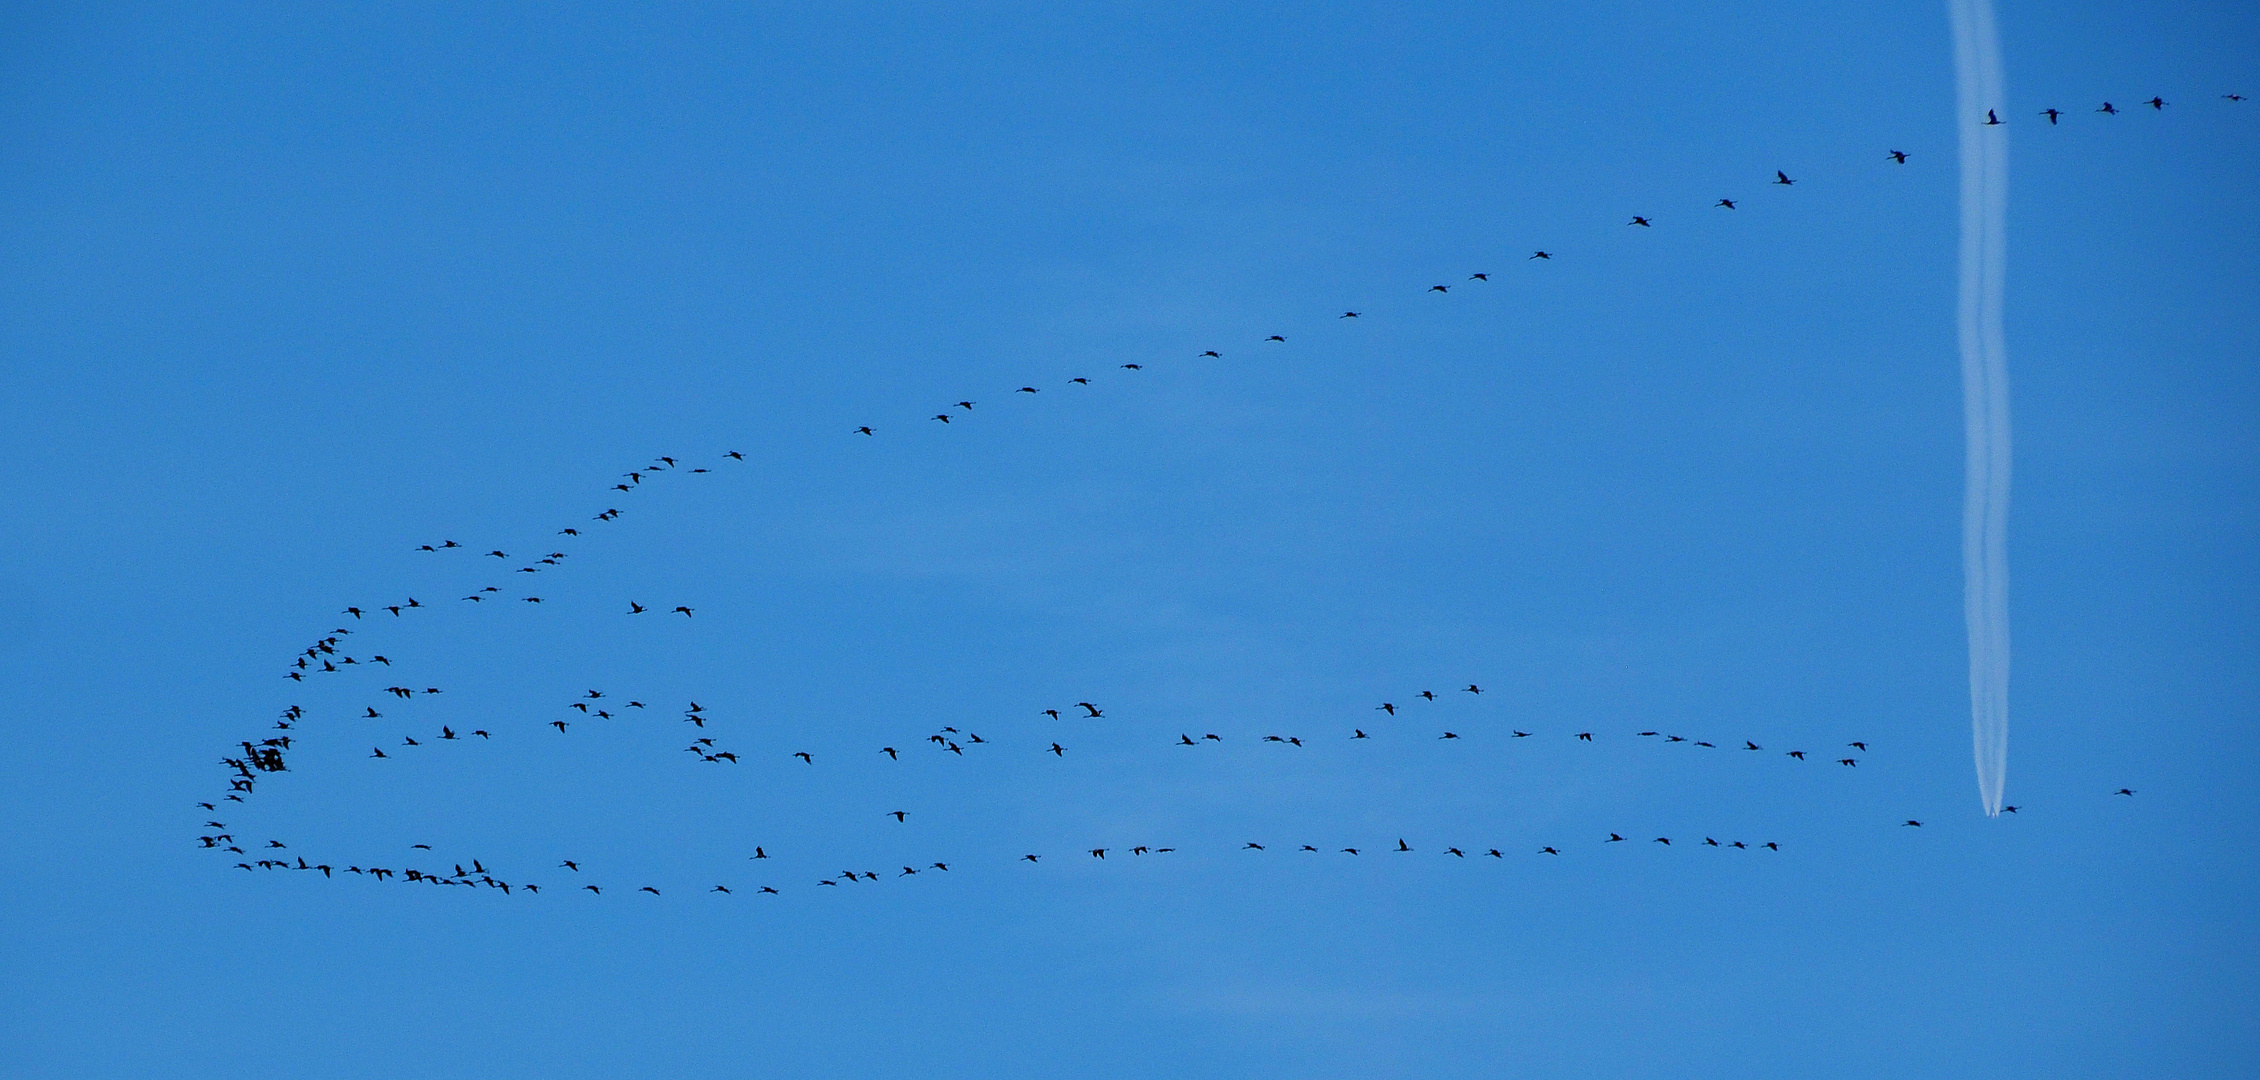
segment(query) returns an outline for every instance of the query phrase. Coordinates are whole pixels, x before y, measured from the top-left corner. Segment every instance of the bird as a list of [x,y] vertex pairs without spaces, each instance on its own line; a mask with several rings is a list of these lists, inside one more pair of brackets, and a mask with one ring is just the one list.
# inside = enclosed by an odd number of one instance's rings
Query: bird
[[1127,363],[1122,365],[1121,364],[1122,369],[1135,371],[1142,370],[1142,365],[1131,363]]
[[1923,823],[1918,820],[1908,819],[1902,823],[1902,827],[1921,827]]
[[1479,686],[1471,683],[1468,687],[1463,688],[1463,692],[1467,692],[1475,694],[1480,694],[1483,692]]
[[906,821],[906,812],[897,810],[888,813],[897,819],[898,823],[902,823]]
[[683,614],[688,618],[693,616],[693,609],[687,606],[678,606],[673,609],[673,613],[679,613]]
[[1096,718],[1103,717],[1103,712],[1096,706],[1092,703],[1086,702],[1077,702],[1078,706],[1086,709],[1088,713],[1088,718]]
[[1560,853],[1556,848],[1549,846],[1540,848],[1538,852],[1558,856]]
[[1488,281],[1488,273],[1479,272],[1471,274],[1468,280],[1483,281]]
[[1454,847],[1447,847],[1446,852],[1455,856],[1465,858],[1465,852],[1458,848]]
[[1577,734],[1577,740],[1592,742],[1592,733],[1588,732],[1582,732]]
[[970,401],[961,401],[956,403],[956,406],[963,408],[969,411],[974,408],[976,402]]
[[1605,842],[1622,842],[1626,839],[1619,834],[1611,832]]
[[1549,260],[1554,256],[1549,252],[1540,250],[1535,252],[1528,258],[1533,260],[1542,259]]
[[1868,748],[1864,741],[1855,741],[1845,744],[1849,747],[1865,752]]
[[372,758],[384,758],[388,756],[379,748],[373,748]]
[[661,895],[658,889],[649,886],[645,886],[638,891],[648,892],[656,896]]
[[781,895],[775,888],[764,886],[758,890],[761,894],[777,895]]
[[938,862],[930,864],[930,869],[948,872],[949,868],[946,863]]
[[813,764],[812,757],[808,752],[797,752],[792,755],[802,760],[806,763]]
[[1346,848],[1341,849],[1342,852],[1357,855],[1360,853],[1360,849],[1354,848]]
[[1250,842],[1245,844],[1243,850],[1253,849],[1254,850],[1264,850],[1264,846],[1258,843]]
[[1027,861],[1032,863],[1036,863],[1040,861],[1040,856],[1035,854],[1026,854],[1022,856],[1020,861]]
[[1838,764],[1850,767],[1856,767],[1857,763],[1856,759],[1850,758],[1838,759]]
[[573,860],[563,860],[559,865],[564,868],[579,872],[580,868],[577,862]]
[[1721,198],[1715,203],[1715,207],[1722,207],[1731,210],[1736,209],[1737,205],[1735,201],[1729,198]]
[[905,866],[901,868],[901,873],[897,876],[910,876],[915,875],[918,871],[911,867]]
[[1189,736],[1190,735],[1181,733],[1179,743],[1176,745],[1191,746],[1197,745]]
[[1904,164],[1909,156],[1905,153],[1897,150],[1891,150],[1887,155],[1897,163]]
[[2134,790],[2126,788],[2120,788],[2113,794],[2123,796],[2132,796],[2136,794]]
[[1354,733],[1351,739],[1366,739],[1370,737],[1360,729],[1353,729]]
[[1456,740],[1460,738],[1456,733],[1447,731],[1438,737],[1441,740]]
[[2095,111],[2112,115],[2116,115],[2118,111],[2112,103],[2106,101]]
[[951,423],[951,416],[945,413],[943,414],[937,414],[931,418],[946,424]]
[[1434,285],[1429,288],[1429,292],[1446,293],[1450,291],[1448,286],[1442,285]]
[[893,760],[899,760],[899,755],[895,748],[891,747],[882,747],[881,752],[885,753]]
[[2004,805],[2002,808],[2002,812],[2013,813],[2017,812],[2019,808],[2017,806],[2009,805]]
[[1516,738],[1523,738],[1532,737],[1532,733],[1520,730],[1512,730],[1511,737]]
[[1647,218],[1643,216],[1634,216],[1627,226],[1653,227],[1651,221]]
[[1213,350],[1208,350],[1199,355],[1204,358],[1221,358],[1221,354]]
[[2234,102],[2241,102],[2247,99],[2244,95],[2233,93],[2221,94],[2222,99]]
[[1998,118],[1994,110],[1988,108],[1987,115],[1987,119],[1984,126],[1997,126],[2003,123]]
[[639,603],[631,601],[631,606],[629,614],[636,614],[646,612],[647,608]]
[[1403,838],[1399,838],[1397,842],[1397,846],[1396,850],[1400,852],[1409,852],[1413,850],[1407,844]]
[[1346,311],[1338,317],[1343,319],[1360,317],[1361,313],[1354,311]]
[[1222,742],[1221,737],[1212,733],[1208,733],[1203,736],[1204,741],[1215,741]]
[[1762,845],[1762,846],[1770,850],[1779,851],[1779,845],[1775,842],[1768,842]]
[[1392,703],[1385,702],[1376,707],[1376,711],[1384,711],[1393,716],[1397,710]]
[[1089,850],[1089,854],[1095,858],[1104,859],[1106,850],[1105,848],[1095,848]]
[[1669,838],[1661,837],[1657,837],[1653,842],[1660,843],[1670,847],[1671,842]]
[[1806,756],[1806,752],[1799,750],[1794,750],[1785,753],[1785,755],[1800,760],[1804,760]]
[[590,891],[594,894],[601,895],[601,888],[594,885],[587,885],[582,887],[586,890]]
[[1069,380],[1071,383],[1083,385],[1090,385],[1089,378],[1077,377]]
[[871,436],[875,434],[874,430],[868,426],[860,426],[855,429],[855,433]]
[[1265,339],[1268,342],[1279,342],[1283,343],[1287,340],[1283,335],[1271,335]]
[[2155,110],[2161,110],[2169,103],[2165,101],[2160,97],[2155,96],[2144,104],[2150,105]]
[[1039,389],[1028,386],[1023,386],[1014,392],[1021,393],[1040,393]]
[[1417,695],[1430,701],[1436,700],[1435,694],[1429,690],[1423,690]]
[[2041,111],[2040,115],[2046,116],[2051,125],[2057,125],[2058,119],[2062,114],[2059,109],[2049,108]]
[[755,854],[749,857],[749,859],[767,859],[765,851],[762,846],[757,846]]
[[1060,715],[1056,709],[1047,709],[1042,711],[1042,715],[1046,715],[1055,720],[1060,719]]
[[1784,186],[1794,185],[1795,181],[1788,177],[1784,172],[1777,170],[1777,178],[1773,183]]
[[1751,751],[1758,751],[1763,749],[1757,744],[1746,740],[1745,745],[1745,749]]
[[1048,750],[1056,755],[1055,756],[1064,756],[1064,748],[1059,744],[1053,741]]
[[731,890],[722,885],[715,885],[711,891],[730,894]]

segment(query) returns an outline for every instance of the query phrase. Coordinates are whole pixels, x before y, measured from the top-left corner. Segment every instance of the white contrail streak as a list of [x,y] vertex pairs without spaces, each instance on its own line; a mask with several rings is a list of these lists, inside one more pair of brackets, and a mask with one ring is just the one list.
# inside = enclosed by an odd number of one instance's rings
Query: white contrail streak
[[1982,803],[1988,816],[2000,813],[2006,772],[2009,654],[2006,533],[2011,467],[2007,367],[2002,320],[2007,180],[2007,123],[1987,123],[2006,108],[1991,0],[1948,0],[1955,49],[1961,168],[1961,221],[1958,332],[1965,398],[1966,467],[1963,548],[1974,757]]

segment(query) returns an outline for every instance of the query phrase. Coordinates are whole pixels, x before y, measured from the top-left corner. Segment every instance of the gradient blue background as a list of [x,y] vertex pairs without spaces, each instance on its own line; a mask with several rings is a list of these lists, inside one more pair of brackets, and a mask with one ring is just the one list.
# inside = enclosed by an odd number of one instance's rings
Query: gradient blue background
[[[11,5],[0,28],[0,714],[12,746],[0,772],[0,1072],[23,1077],[154,1076],[2246,1076],[2260,1055],[2255,892],[2255,464],[2260,102],[2260,13],[2243,4],[2004,6],[2012,132],[2009,333],[2016,418],[2010,818],[1981,817],[1970,763],[1958,557],[1962,443],[1953,320],[1956,174],[1949,40],[1941,5],[1621,4],[1561,7],[873,5],[789,10]],[[294,701],[314,712],[288,772],[221,821],[338,861],[405,865],[411,842],[545,884],[541,897],[235,871],[193,844],[224,753]],[[280,666],[339,615],[414,595],[436,608],[352,639],[447,693],[353,722],[391,672],[294,686]],[[471,586],[524,581],[417,543],[535,551],[606,504],[633,508],[539,581],[545,605],[459,603]],[[558,735],[540,727],[589,686],[653,701],[653,716]],[[750,461],[608,501],[603,488],[656,453],[708,466],[727,448]],[[709,767],[679,753],[692,698],[747,763]],[[1782,841],[1781,854],[1597,843],[1608,832]],[[991,739],[965,758],[876,756],[947,723]],[[949,859],[952,874],[819,890],[819,875]],[[497,736],[369,761],[363,750],[444,724]],[[1774,755],[1859,739],[1872,745],[1857,771]],[[1655,726],[1768,754],[1665,748],[1630,733]],[[1483,683],[1392,721],[1373,705]],[[1182,848],[1167,860],[1073,855],[1137,842]],[[1405,837],[1415,855],[1296,855]],[[1055,723],[1035,713],[1087,698],[1109,718]],[[620,616],[628,600],[696,606],[698,617]],[[968,396],[978,409],[947,428],[922,418]],[[607,894],[571,893],[566,856]],[[2160,93],[2173,107],[2094,116]]]

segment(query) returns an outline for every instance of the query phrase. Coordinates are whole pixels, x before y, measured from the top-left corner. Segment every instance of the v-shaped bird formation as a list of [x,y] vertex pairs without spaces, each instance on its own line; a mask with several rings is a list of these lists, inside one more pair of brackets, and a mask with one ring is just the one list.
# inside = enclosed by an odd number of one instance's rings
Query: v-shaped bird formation
[[[795,864],[834,867],[815,877],[765,869],[779,859],[757,843],[734,865],[681,876],[693,884],[598,880],[604,868],[572,856],[503,872],[480,855],[443,857],[423,842],[383,852],[308,857],[281,839],[242,839],[222,817],[240,817],[306,738],[368,742],[362,768],[405,769],[421,755],[460,753],[535,738],[571,739],[595,727],[625,730],[678,748],[686,767],[884,770],[901,767],[919,753],[970,770],[999,754],[1067,765],[1096,723],[1159,754],[1358,754],[1384,743],[1424,743],[1455,754],[1590,753],[1604,743],[1651,746],[1657,754],[1686,754],[1689,767],[1727,758],[1762,759],[1781,769],[1829,769],[1854,783],[1871,742],[1858,734],[1814,745],[1782,745],[1756,737],[1591,724],[1563,730],[1527,730],[1465,707],[1485,695],[1480,679],[1381,693],[1369,712],[1260,729],[1221,724],[1182,729],[1148,718],[1112,715],[1100,701],[1078,700],[1047,708],[990,735],[946,725],[857,748],[744,742],[737,726],[698,700],[656,702],[657,694],[627,689],[579,687],[529,715],[448,721],[424,717],[448,689],[410,676],[415,623],[443,605],[513,609],[542,604],[537,575],[568,572],[575,543],[624,519],[644,491],[749,466],[745,453],[728,449],[706,458],[662,454],[621,472],[592,504],[539,543],[489,547],[444,539],[414,545],[416,551],[478,566],[490,579],[459,598],[401,596],[341,606],[336,626],[309,639],[280,674],[295,685],[334,678],[367,701],[324,717],[295,702],[282,708],[265,735],[240,741],[221,758],[226,788],[196,805],[205,815],[195,841],[246,872],[289,870],[322,877],[490,889],[500,896],[581,895],[768,897],[946,876],[965,862],[944,852],[911,864],[874,865],[860,857],[800,852]],[[1218,849],[1253,858],[1510,860],[1559,859],[1627,843],[1657,853],[1695,850],[1772,858],[1784,845],[1768,836],[1687,834],[1646,836],[1622,826],[1561,835],[1509,837],[1255,836]],[[1101,376],[1137,379],[1169,357],[1000,390],[1002,401],[973,394],[943,405],[925,424],[954,431],[1011,402],[1039,409],[1049,393],[1101,393]],[[1189,851],[1183,839],[1115,838],[1077,851],[1028,851],[1000,861],[1032,874],[1062,858],[1122,864]],[[697,596],[622,597],[616,618],[700,623]],[[1510,288],[1507,274],[1480,268],[1407,290],[1441,303],[1461,302],[1471,290]],[[1685,213],[1751,214],[1762,192],[1730,192],[1690,202]],[[1801,182],[1830,179],[1776,168],[1753,172],[1751,186],[1790,199]],[[2122,108],[2107,100],[2085,114],[2095,123],[2128,123],[2122,112],[2162,113],[2174,103],[2156,95]],[[1673,209],[1640,207],[1620,227],[1653,232],[1671,227]],[[1534,273],[1577,252],[1557,243],[1517,257]],[[910,828],[921,813],[892,806],[843,809]],[[893,422],[842,423],[847,437],[878,439],[899,433]],[[1220,342],[1185,362],[1228,362],[1242,345]],[[1909,153],[1889,148],[1875,157],[1879,168],[1921,167]],[[1326,321],[1374,332],[1371,314],[1345,309]],[[2043,127],[2059,127],[2082,114],[2052,107],[2036,113]],[[1296,342],[1285,332],[1244,343],[1247,348],[1290,349]],[[1965,122],[1995,127],[2012,121],[1990,112]],[[2219,95],[2229,108],[2244,106],[2242,94]],[[1921,828],[1922,821],[1907,817],[1896,828]]]

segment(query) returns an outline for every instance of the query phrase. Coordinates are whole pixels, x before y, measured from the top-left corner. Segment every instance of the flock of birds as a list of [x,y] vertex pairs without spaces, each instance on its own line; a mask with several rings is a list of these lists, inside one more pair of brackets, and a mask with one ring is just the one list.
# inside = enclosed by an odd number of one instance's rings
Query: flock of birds
[[[195,804],[209,815],[196,839],[201,848],[236,857],[232,867],[251,872],[285,870],[332,877],[343,872],[372,880],[488,888],[507,894],[539,895],[539,882],[500,878],[479,858],[441,860],[427,844],[414,844],[399,867],[308,860],[276,838],[248,851],[219,817],[222,806],[248,803],[264,777],[289,771],[288,757],[309,714],[299,703],[284,708],[267,736],[239,741],[240,754],[223,757],[228,789],[213,800]],[[397,601],[341,609],[354,625],[336,626],[293,656],[283,675],[297,684],[358,669],[396,666],[387,655],[352,645],[356,629],[381,614],[398,621],[434,607],[412,596]],[[1356,857],[1369,853],[1395,855],[1426,851],[1442,857],[1507,859],[1508,850],[1486,844],[1413,845],[1400,836],[1390,843],[1332,846],[1245,841],[1237,850],[1252,853],[1275,851]],[[1799,748],[1771,751],[1753,739],[1715,742],[1660,730],[1642,730],[1631,737],[1667,745],[1775,755],[1792,760],[1856,768],[1869,746],[1865,739],[1850,740],[1832,756]],[[561,737],[579,725],[626,720],[630,709],[647,716],[648,703],[592,689],[560,707],[562,715],[543,723]],[[624,502],[649,483],[679,474],[698,475],[746,462],[745,454],[731,449],[707,465],[691,466],[664,454],[621,475],[606,491]],[[714,714],[694,700],[681,710],[681,721],[692,728],[685,750],[701,764],[739,766],[751,759],[707,733]],[[421,739],[406,733],[397,745],[372,745],[368,759],[387,761],[441,744],[494,740],[498,733],[486,728],[457,729],[444,723]],[[836,887],[951,872],[948,860],[923,860],[883,874],[872,869],[843,869],[804,887]],[[497,547],[471,556],[507,570],[509,582],[563,568],[571,553],[558,549],[516,558]],[[905,745],[955,757],[999,747],[996,741],[948,725]],[[357,720],[387,720],[378,704],[409,703],[444,693],[438,686],[391,685],[374,692],[387,697],[361,707]],[[481,605],[491,600],[539,605],[545,601],[536,591],[488,583],[455,602]],[[557,530],[554,547],[569,547],[587,531],[619,521],[626,511],[609,505],[589,518]],[[1778,840],[1680,838],[1675,846],[1779,852]],[[1089,847],[1076,854],[1091,859],[1169,855],[1177,846],[1138,845]],[[622,615],[696,618],[695,606],[627,600]],[[583,880],[582,860],[567,858],[553,868],[573,874],[570,890],[601,897],[607,886]],[[1166,744],[1181,750],[1226,743],[1219,733],[1182,731]],[[1512,742],[1541,736],[1513,727],[1502,736],[1469,736],[1438,726],[1432,740],[1448,742],[1487,737]],[[1301,733],[1271,732],[1250,740],[1291,751],[1309,746]],[[979,402],[968,397],[931,416],[945,426],[974,413]],[[417,546],[422,553],[472,555],[472,549],[452,539]],[[1072,750],[1057,740],[1023,746],[1022,751],[1064,759]],[[1567,842],[1558,840],[1516,850],[1533,856],[1560,857]],[[1102,719],[1107,713],[1095,702],[1078,701],[1067,718]],[[906,750],[893,744],[870,748],[871,760],[900,761]],[[1384,700],[1373,708],[1394,721],[1410,707]],[[1584,744],[1605,737],[1593,730],[1555,736]],[[1776,170],[1770,186],[1788,189],[1799,182],[1784,170]],[[1743,200],[1723,195],[1711,207],[1723,211],[1739,211]],[[1331,737],[1352,742],[1376,738],[1362,727]],[[813,768],[816,754],[801,748],[785,759]],[[756,896],[784,894],[775,884],[759,884],[742,890]],[[1427,706],[1439,704],[1439,694],[1426,688],[1411,696]],[[1634,842],[1631,837],[1611,831],[1593,846]],[[1674,837],[1656,836],[1639,841],[1645,846],[1675,847]],[[1637,213],[1625,227],[1655,228],[1653,217]],[[1882,160],[1904,167],[1912,155],[1893,149]],[[2069,113],[2052,107],[2038,114],[2057,126]],[[1477,271],[1459,285],[1490,283],[1492,273]],[[2140,104],[2160,113],[2172,103],[2156,96]],[[862,424],[850,429],[855,436],[877,437],[879,428]],[[1552,261],[1554,250],[1533,250],[1524,261]],[[1015,860],[1035,866],[1049,856],[1029,851]],[[880,815],[906,825],[910,811],[889,810]],[[758,864],[772,858],[762,845],[745,858]],[[1424,292],[1448,296],[1456,286],[1438,282]],[[2106,101],[2093,112],[2114,117],[2123,110]],[[1011,395],[1040,395],[1044,388],[1023,384]],[[737,895],[728,884],[714,884],[703,893]],[[1482,686],[1471,682],[1452,693],[1482,695]],[[1285,334],[1272,334],[1261,345],[1286,345]],[[1222,350],[1208,349],[1198,359],[1222,360]],[[642,885],[632,892],[663,895],[657,886]],[[1346,309],[1336,319],[1360,319],[1365,313]],[[1091,386],[1088,376],[1074,376],[1067,385]],[[1982,124],[2006,123],[1990,109]],[[1126,362],[1120,368],[1136,374],[1146,365]],[[1053,721],[1063,720],[1062,709],[1042,710]],[[2221,98],[2238,105],[2246,98],[2233,92]],[[1909,817],[1900,827],[1921,828],[1924,822]],[[2114,795],[2132,798],[2136,791],[2121,787]]]

